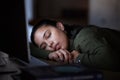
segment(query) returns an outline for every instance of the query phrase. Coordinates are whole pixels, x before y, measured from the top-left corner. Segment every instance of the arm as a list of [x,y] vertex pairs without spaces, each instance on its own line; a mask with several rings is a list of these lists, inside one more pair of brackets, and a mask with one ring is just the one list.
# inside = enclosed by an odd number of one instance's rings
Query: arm
[[69,51],[62,49],[61,49],[57,51],[52,52],[41,49],[36,47],[31,43],[30,46],[31,54],[36,57],[39,58],[48,59],[53,60],[58,62],[67,63],[72,63],[72,56],[71,56]]
[[117,67],[119,62],[117,61],[119,61],[117,55],[116,57],[116,52],[112,49],[106,40],[106,39],[96,32],[95,32],[92,30],[87,29],[83,31],[79,34],[77,36],[74,43],[75,45],[75,49],[79,51],[80,53],[75,59],[75,60],[77,63],[79,59],[80,61],[80,63],[91,67],[101,68],[105,69],[109,69],[116,68]]
[[48,59],[48,54],[49,56],[50,52],[39,48],[35,46],[31,43],[30,44],[30,49],[31,55],[36,57],[39,58]]
[[49,59],[59,62],[66,63],[72,63],[72,56],[69,51],[64,49],[61,49],[50,53],[48,57],[49,57]]

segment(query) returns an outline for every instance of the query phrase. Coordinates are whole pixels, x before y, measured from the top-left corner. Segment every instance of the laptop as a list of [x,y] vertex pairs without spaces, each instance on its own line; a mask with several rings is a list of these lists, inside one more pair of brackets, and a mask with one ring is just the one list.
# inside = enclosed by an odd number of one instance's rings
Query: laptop
[[[25,9],[24,0],[17,0],[19,1],[14,0],[10,1],[8,0],[6,4],[6,2],[7,1],[2,0],[0,4],[0,9],[1,11],[0,16],[1,20],[0,25],[0,51],[2,51],[6,53],[11,57],[15,58],[22,62],[30,64],[33,64],[31,63],[38,65],[38,60],[40,63],[40,65],[48,65],[44,62],[39,60],[38,59],[31,56],[30,48],[29,43],[27,36],[27,30],[25,16]],[[4,4],[6,5],[1,5]]]

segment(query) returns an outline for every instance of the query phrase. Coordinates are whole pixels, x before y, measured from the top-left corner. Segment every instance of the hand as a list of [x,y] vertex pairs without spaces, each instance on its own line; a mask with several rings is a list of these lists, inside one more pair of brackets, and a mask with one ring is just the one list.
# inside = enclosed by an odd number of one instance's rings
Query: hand
[[73,57],[74,62],[75,60],[78,56],[80,53],[79,51],[75,50],[74,49],[71,53],[71,54]]
[[62,49],[55,51],[51,53],[50,53],[48,57],[50,58],[48,59],[54,60],[60,62],[68,63],[72,63],[73,62],[72,59],[72,55],[71,54],[68,50]]

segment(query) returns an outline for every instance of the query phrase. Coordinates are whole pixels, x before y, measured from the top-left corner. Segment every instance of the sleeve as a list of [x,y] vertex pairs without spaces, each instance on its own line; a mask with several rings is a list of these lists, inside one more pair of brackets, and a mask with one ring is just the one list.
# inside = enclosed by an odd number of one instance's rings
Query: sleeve
[[92,29],[87,29],[85,30],[84,30],[78,34],[74,42],[75,46],[75,50],[76,49],[80,51],[80,53],[76,60],[75,61],[76,63],[79,62],[82,64],[92,67],[107,69],[110,69],[117,68],[119,64],[118,64],[119,62],[118,57],[114,54],[116,53],[111,47],[104,37],[99,34],[97,30],[95,32],[94,29],[90,30]]
[[30,51],[32,56],[39,58],[48,59],[48,56],[50,52],[42,49],[40,49],[36,47],[31,43],[30,44]]

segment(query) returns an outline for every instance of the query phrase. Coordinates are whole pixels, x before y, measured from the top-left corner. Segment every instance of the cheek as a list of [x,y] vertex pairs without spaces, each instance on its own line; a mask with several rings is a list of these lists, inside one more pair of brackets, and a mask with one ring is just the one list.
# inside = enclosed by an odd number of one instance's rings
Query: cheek
[[42,38],[39,36],[35,36],[34,40],[37,45],[41,44],[40,43],[41,40],[42,42]]
[[34,41],[38,46],[39,44],[39,39],[35,39]]
[[45,50],[51,51],[55,51],[53,48],[49,47],[48,46]]
[[[54,31],[56,32],[52,32],[51,39],[52,40],[58,42],[60,42],[62,45],[67,45],[67,39],[66,34],[60,31]],[[64,44],[62,44],[62,43],[63,43]]]
[[51,39],[54,40],[58,40],[60,35],[58,35],[60,34],[56,32],[52,32]]
[[69,48],[68,47],[68,41],[65,37],[64,40],[62,42],[62,47],[65,49]]
[[62,44],[65,49],[69,48],[68,47],[68,39],[66,35],[64,34],[61,38]]

